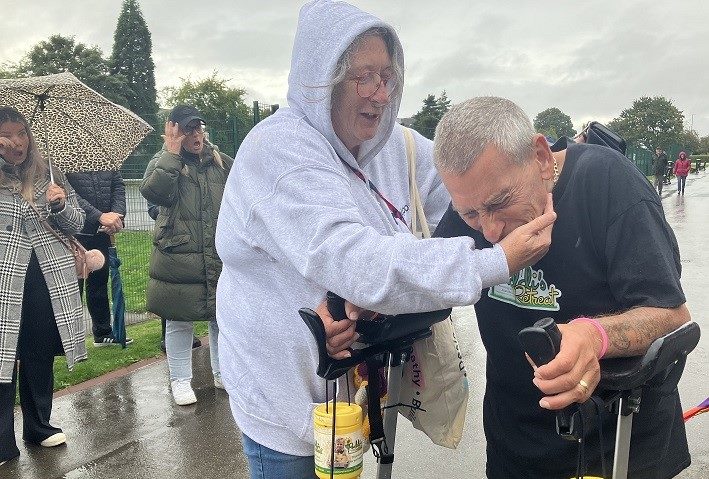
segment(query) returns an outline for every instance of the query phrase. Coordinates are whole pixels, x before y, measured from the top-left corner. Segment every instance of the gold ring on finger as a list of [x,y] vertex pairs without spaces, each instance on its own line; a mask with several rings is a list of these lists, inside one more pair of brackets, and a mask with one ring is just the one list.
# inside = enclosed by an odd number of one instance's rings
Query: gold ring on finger
[[579,380],[578,384],[583,390],[584,394],[586,394],[587,393],[589,389],[589,385],[588,384],[585,380],[581,379],[582,380]]

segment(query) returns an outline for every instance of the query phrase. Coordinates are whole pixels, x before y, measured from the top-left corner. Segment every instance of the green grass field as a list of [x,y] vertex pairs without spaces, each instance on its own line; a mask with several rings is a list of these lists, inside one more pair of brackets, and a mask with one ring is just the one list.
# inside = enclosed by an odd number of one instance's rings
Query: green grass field
[[129,231],[125,230],[116,235],[116,248],[122,263],[120,269],[127,311],[132,312],[146,312],[146,291],[148,280],[148,270],[152,245],[152,231]]
[[[161,328],[159,319],[154,319],[127,327],[127,336],[135,341],[124,349],[119,346],[102,347],[98,348],[94,347],[92,336],[87,341],[88,359],[75,365],[73,371],[69,371],[64,357],[56,357],[54,365],[55,391],[89,380],[120,368],[125,367],[147,358],[159,357],[163,354],[160,348]],[[208,322],[195,322],[195,334],[200,337],[207,336]]]

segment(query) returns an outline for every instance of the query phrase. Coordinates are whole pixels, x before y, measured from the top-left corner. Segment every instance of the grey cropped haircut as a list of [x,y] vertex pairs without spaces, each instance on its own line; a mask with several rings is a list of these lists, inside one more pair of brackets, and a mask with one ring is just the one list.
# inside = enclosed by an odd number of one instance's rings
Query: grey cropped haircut
[[533,152],[532,141],[535,131],[526,113],[512,101],[497,97],[477,97],[453,106],[442,118],[435,131],[434,159],[436,167],[442,172],[454,174],[463,174],[470,168],[488,145],[493,145],[512,162],[519,164],[527,163]]
[[331,85],[335,86],[342,82],[346,79],[348,71],[351,66],[353,54],[357,51],[360,46],[365,39],[374,36],[380,37],[384,42],[391,60],[396,86],[392,93],[392,97],[397,98],[401,95],[403,88],[404,73],[402,67],[402,61],[401,54],[394,37],[389,29],[382,27],[373,27],[359,34],[341,55],[337,62]]

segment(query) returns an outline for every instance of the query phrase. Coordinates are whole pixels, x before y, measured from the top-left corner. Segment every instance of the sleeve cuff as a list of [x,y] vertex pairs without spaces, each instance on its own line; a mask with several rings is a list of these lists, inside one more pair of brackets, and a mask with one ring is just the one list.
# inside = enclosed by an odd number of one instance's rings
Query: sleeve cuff
[[499,244],[495,244],[492,248],[485,248],[476,251],[479,253],[480,275],[482,289],[487,288],[508,282],[510,277],[506,256],[503,249]]

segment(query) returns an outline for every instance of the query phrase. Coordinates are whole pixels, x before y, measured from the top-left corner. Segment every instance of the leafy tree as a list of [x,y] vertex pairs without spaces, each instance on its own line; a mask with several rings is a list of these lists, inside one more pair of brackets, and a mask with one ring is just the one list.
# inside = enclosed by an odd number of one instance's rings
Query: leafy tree
[[126,78],[128,84],[133,92],[130,102],[130,109],[139,114],[151,118],[157,113],[156,89],[154,71],[155,66],[152,57],[152,44],[151,35],[138,4],[137,0],[124,0],[114,35],[114,41],[110,64],[110,70],[113,75],[119,74]]
[[705,154],[709,154],[709,135],[708,135],[701,138],[699,144],[698,152]]
[[437,99],[433,94],[429,94],[423,101],[423,108],[413,116],[412,128],[427,138],[433,139],[436,127],[443,115],[447,112],[450,107],[450,101],[448,98],[444,90]]
[[576,135],[570,116],[562,112],[559,108],[551,107],[537,114],[533,122],[535,130],[547,136],[557,139],[563,135],[570,138]]
[[684,130],[681,136],[680,144],[680,148],[684,151],[689,155],[695,153],[699,153],[701,148],[700,139],[697,132],[694,130]]
[[31,49],[28,53],[15,67],[14,76],[23,77],[40,76],[59,73],[68,71],[75,75],[78,79],[110,100],[128,107],[128,98],[133,94],[123,75],[110,75],[107,61],[103,58],[101,50],[97,47],[88,47],[82,43],[76,43],[73,37],[66,37],[59,35],[53,35],[48,40],[40,42]]
[[436,102],[439,114],[440,114],[441,118],[450,108],[451,101],[448,98],[445,90],[440,93],[442,94],[437,98]]
[[674,106],[672,102],[663,97],[642,97],[633,102],[633,106],[622,111],[619,117],[610,122],[608,126],[620,134],[628,143],[632,143],[653,151],[657,146],[667,149],[669,145],[681,143],[684,129],[684,114]]
[[16,66],[8,63],[2,63],[4,64],[0,64],[0,79],[9,78],[13,78],[17,76],[16,71]]
[[163,91],[167,106],[171,108],[177,104],[185,103],[194,106],[205,116],[205,120],[211,125],[215,125],[219,129],[232,128],[232,119],[236,118],[239,137],[243,136],[251,128],[252,124],[249,107],[244,103],[245,90],[240,88],[233,88],[228,86],[228,80],[219,78],[217,72],[213,72],[211,76],[198,81],[193,81],[189,79],[181,79],[182,83],[179,87],[166,87]]

